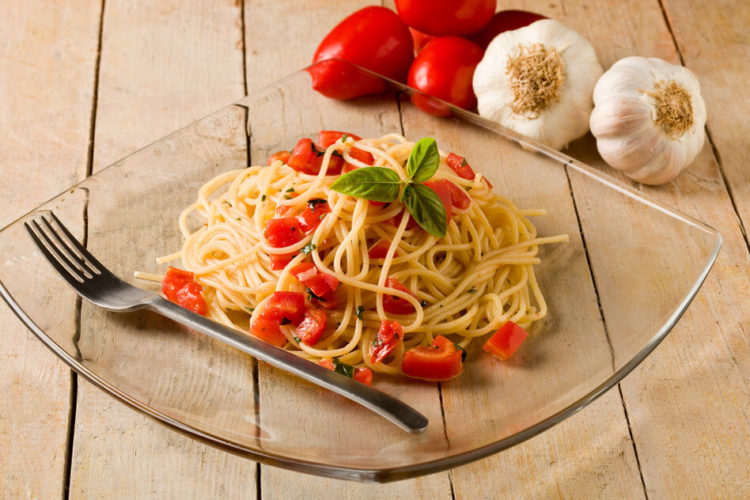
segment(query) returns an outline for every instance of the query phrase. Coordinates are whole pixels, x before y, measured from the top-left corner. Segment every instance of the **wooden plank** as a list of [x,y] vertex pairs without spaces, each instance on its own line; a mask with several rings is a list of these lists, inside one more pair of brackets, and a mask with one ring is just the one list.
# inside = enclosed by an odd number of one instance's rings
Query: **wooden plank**
[[[51,4],[39,1],[4,3],[0,6],[4,27],[0,34],[0,166],[3,176],[0,186],[0,227],[77,181],[85,175],[99,19],[99,0],[65,4]],[[0,411],[0,482],[7,497],[54,498],[62,496],[65,484],[71,383],[70,370],[24,327],[3,303],[0,308]],[[56,317],[58,327],[75,332],[75,297],[66,291],[36,283],[27,290],[29,296],[42,300],[59,313]],[[3,241],[28,250],[26,234],[19,234],[18,241]],[[80,234],[80,205],[77,213],[79,222],[73,229]]]
[[[261,364],[259,368],[259,387],[261,424],[283,418],[298,423],[295,432],[283,433],[276,431],[273,438],[263,445],[265,449],[296,449],[297,454],[310,447],[310,458],[364,467],[373,460],[382,461],[399,455],[400,450],[417,452],[422,447],[445,446],[441,422],[439,396],[434,387],[397,387],[398,381],[381,380],[377,386],[410,402],[426,414],[432,423],[425,435],[411,440],[405,439],[403,432],[379,418],[326,392],[289,378]],[[245,8],[248,86],[252,91],[262,85],[258,76],[262,74],[266,83],[309,64],[315,47],[336,22],[368,2],[332,2],[319,0],[314,2],[247,2]],[[253,163],[262,162],[270,152],[289,146],[299,138],[291,130],[312,134],[323,128],[349,130],[363,136],[373,136],[400,129],[397,105],[375,97],[349,106],[322,98],[306,105],[317,110],[315,117],[305,113],[306,103],[294,101],[295,92],[291,89],[287,94],[281,117],[276,109],[250,111],[252,139],[251,159]],[[266,498],[319,498],[325,496],[347,496],[370,497],[374,486],[317,478],[302,478],[296,473],[262,465],[260,488]],[[448,474],[442,473],[422,479],[398,482],[378,489],[394,497],[427,497],[446,498],[451,495]],[[340,433],[332,421],[358,422],[358,427],[368,429],[367,433],[351,434],[351,423]],[[372,435],[380,436],[382,445],[373,444]],[[279,37],[279,24],[284,26],[282,43]],[[281,67],[277,64],[280,59],[286,63]],[[327,121],[323,122],[316,115],[324,116]],[[306,16],[298,14],[304,8]],[[288,125],[271,127],[275,123]]]
[[750,22],[750,6],[741,0],[725,0],[709,4],[692,0],[665,0],[663,4],[665,13],[684,64],[698,75],[701,86],[701,93],[706,103],[708,114],[707,125],[710,139],[716,148],[717,160],[720,164],[737,211],[746,229],[750,226],[750,169],[746,168],[750,160],[750,152],[747,147],[748,125],[744,118],[750,114],[750,103],[746,97],[745,81],[750,71],[750,40],[746,30]]
[[[750,307],[745,299],[748,289],[747,271],[750,257],[733,208],[710,148],[707,144],[694,164],[671,184],[657,188],[638,187],[649,195],[714,225],[724,237],[724,247],[706,283],[695,301],[667,339],[621,386],[648,494],[652,497],[746,497],[748,493],[747,463],[750,458],[745,444],[750,438],[750,419],[747,411],[750,393],[745,367],[750,357],[747,334]],[[571,25],[594,41],[605,68],[618,59],[632,54],[661,57],[675,63],[680,62],[657,2],[643,1],[636,4],[614,4],[585,9],[585,5],[566,6]],[[576,145],[572,154],[584,161],[605,168],[593,149],[590,137]],[[600,291],[605,316],[617,293],[602,287]],[[608,222],[603,215],[589,214],[588,223],[602,225]],[[591,255],[594,271],[607,261],[601,256]],[[694,245],[688,240],[681,250],[689,256]],[[638,283],[625,281],[618,284],[621,288],[636,287]],[[628,37],[613,36],[613,29],[632,34]],[[709,76],[688,64],[702,79]],[[586,190],[580,190],[581,197],[585,199]],[[614,27],[611,19],[621,20]],[[680,261],[671,263],[679,269]]]
[[[233,2],[210,3],[177,1],[154,3],[148,2],[108,1],[105,8],[95,143],[94,169],[98,170],[112,161],[243,95],[240,10]],[[256,464],[204,445],[168,429],[117,402],[89,384],[82,382],[79,388],[71,484],[72,496],[94,498],[116,496],[189,498],[254,497]],[[123,266],[122,250],[128,241],[138,241],[138,234],[123,234],[121,230],[137,230],[131,219],[159,201],[142,199],[118,213],[109,201],[93,192],[89,207],[91,245],[104,261]],[[157,376],[150,387],[134,383],[130,390],[155,397],[151,405],[198,392],[207,397],[195,400],[195,414],[208,411],[212,404],[210,381],[216,378],[233,380],[250,392],[239,393],[244,405],[252,408],[252,386],[247,379],[251,372],[247,358],[230,358],[238,360],[199,374],[192,381],[177,376],[172,384]],[[142,339],[139,347],[132,337],[117,338],[114,344],[96,344],[96,339],[106,343],[108,336],[95,337],[100,313],[84,304],[81,346],[106,363],[109,355],[131,346],[130,358],[117,355],[108,366],[110,370],[127,369],[121,365],[132,363],[137,381],[148,375],[148,368],[138,363],[152,359],[155,347],[170,348],[170,340],[158,336],[158,328],[167,324],[149,319],[142,333],[157,332],[154,338]],[[212,344],[209,350],[200,337],[174,361],[176,370],[182,364],[204,366],[216,348],[217,359],[227,353]],[[232,164],[244,163],[245,152],[231,145],[244,138],[244,125],[239,137],[222,145],[228,152],[237,151]],[[193,153],[188,146],[173,144],[177,150],[164,153]],[[169,214],[175,235],[175,206]],[[198,168],[195,159],[186,168]],[[119,226],[119,231],[101,232]],[[118,216],[129,220],[118,224]],[[169,244],[168,239],[154,246]],[[153,265],[150,259],[141,265]]]

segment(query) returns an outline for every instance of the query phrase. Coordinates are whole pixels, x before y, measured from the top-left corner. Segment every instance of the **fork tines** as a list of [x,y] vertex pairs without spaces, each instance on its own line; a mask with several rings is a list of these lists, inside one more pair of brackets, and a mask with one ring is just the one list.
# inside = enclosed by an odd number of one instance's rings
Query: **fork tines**
[[85,279],[91,279],[96,275],[101,274],[102,264],[89,253],[77,240],[57,217],[52,212],[48,212],[50,218],[40,214],[29,222],[24,222],[24,226],[40,250],[60,274],[69,276],[82,283]]

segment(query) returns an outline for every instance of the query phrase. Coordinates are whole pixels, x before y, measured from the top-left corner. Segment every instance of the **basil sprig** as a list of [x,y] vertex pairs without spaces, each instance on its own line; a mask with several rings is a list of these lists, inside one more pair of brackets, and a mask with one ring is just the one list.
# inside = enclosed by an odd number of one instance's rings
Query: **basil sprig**
[[436,172],[439,166],[440,158],[435,139],[426,136],[417,142],[411,152],[407,162],[406,169],[409,180],[404,183],[393,170],[383,167],[371,167],[361,168],[340,176],[331,186],[333,190],[347,195],[368,200],[388,203],[400,198],[415,221],[427,232],[438,237],[444,237],[447,229],[447,220],[445,208],[436,192],[422,183],[430,179]]

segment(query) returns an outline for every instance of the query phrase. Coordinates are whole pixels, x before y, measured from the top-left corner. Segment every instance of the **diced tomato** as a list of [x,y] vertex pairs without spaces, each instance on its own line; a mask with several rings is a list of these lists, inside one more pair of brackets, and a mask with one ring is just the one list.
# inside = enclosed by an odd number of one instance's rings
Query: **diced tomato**
[[483,346],[483,350],[489,352],[503,360],[508,359],[520,346],[529,335],[526,331],[512,321],[509,321],[504,324],[498,330]]
[[[408,300],[389,294],[384,294],[383,299],[383,307],[385,311],[391,314],[410,314],[415,312],[415,308]],[[387,278],[385,282],[386,287],[395,289],[416,297],[416,296],[412,291],[407,288],[395,278]]]
[[271,266],[271,270],[281,270],[285,268],[291,261],[294,257],[294,253],[289,254],[270,254]]
[[169,267],[162,282],[162,289],[167,299],[179,305],[184,308],[201,315],[205,315],[208,310],[206,302],[202,295],[203,288],[198,282],[194,280],[194,273],[171,267]]
[[[369,259],[384,259],[386,256],[392,242],[385,240],[379,240],[373,247],[369,249],[368,253]],[[394,255],[398,255],[397,251]]]
[[368,386],[372,386],[373,374],[371,369],[367,367],[356,367],[353,374],[353,379],[362,383]]
[[317,364],[332,371],[336,369],[335,368],[333,361],[330,359],[323,359],[319,361],[318,360]]
[[326,314],[324,310],[311,304],[305,311],[303,319],[296,328],[296,334],[301,340],[304,343],[311,346],[319,341],[326,326]]
[[298,141],[287,162],[288,165],[297,171],[313,175],[317,174],[320,170],[321,162],[320,156],[311,139],[307,138],[303,138]]
[[383,320],[381,324],[373,344],[370,361],[372,363],[378,363],[387,357],[397,346],[403,340],[404,334],[402,325],[398,321],[390,320]]
[[321,148],[325,149],[336,142],[337,140],[345,135],[352,138],[355,142],[361,140],[361,137],[357,136],[353,134],[344,132],[329,130],[324,130],[319,132],[318,143]]
[[303,262],[290,269],[290,273],[298,279],[302,283],[316,275],[318,271],[314,263],[308,262]]
[[[473,180],[476,174],[471,166],[467,162],[465,158],[451,152],[446,159],[447,165],[460,177],[469,180]],[[494,187],[489,180],[483,177],[489,188]]]
[[287,339],[281,331],[279,325],[281,324],[277,321],[261,318],[255,318],[250,327],[250,333],[254,336],[268,343],[279,347],[283,347],[287,343]]
[[[343,168],[346,162],[341,155],[337,151],[331,155],[326,173],[327,176],[333,175],[337,175],[341,174]],[[320,160],[322,166],[323,157],[321,155]]]
[[269,244],[276,248],[283,248],[294,244],[300,241],[304,236],[300,223],[295,217],[282,217],[278,218],[271,218],[266,223],[266,227],[264,231],[264,235]]
[[462,373],[462,351],[456,348],[455,344],[444,336],[436,336],[433,341],[431,346],[420,346],[407,350],[404,354],[401,367],[402,372],[410,377],[431,381],[442,381],[450,379]]
[[274,161],[278,160],[286,164],[290,157],[291,153],[288,151],[280,151],[275,153],[268,157],[267,162],[267,166],[270,166]]
[[176,301],[176,293],[187,283],[194,280],[194,273],[169,266],[162,282],[162,290],[167,299],[174,302]]
[[446,181],[449,185],[452,204],[455,207],[461,210],[465,210],[469,207],[471,203],[471,199],[465,190],[459,186],[452,182]]
[[278,322],[279,323],[285,319],[296,325],[303,319],[305,312],[305,301],[304,294],[297,292],[281,291],[277,291],[269,298],[259,316],[260,318]]
[[320,272],[313,263],[302,263],[289,270],[298,280],[321,300],[314,299],[316,303],[328,309],[332,309],[336,307],[337,303],[334,293],[339,284],[339,280],[334,276],[327,273]]
[[450,181],[444,179],[436,181],[429,181],[424,183],[424,185],[432,189],[439,197],[445,209],[447,219],[445,220],[449,225],[452,215],[452,207],[453,205],[451,195]]
[[297,218],[301,227],[305,234],[308,234],[316,229],[320,224],[325,215],[331,212],[331,209],[326,201],[318,199],[314,199],[309,201],[304,211]]

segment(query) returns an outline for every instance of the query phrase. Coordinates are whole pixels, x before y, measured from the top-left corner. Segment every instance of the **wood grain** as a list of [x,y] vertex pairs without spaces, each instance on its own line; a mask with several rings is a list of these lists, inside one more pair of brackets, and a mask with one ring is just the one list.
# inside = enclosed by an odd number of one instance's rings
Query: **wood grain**
[[[206,113],[242,96],[243,90],[240,8],[234,2],[192,2],[180,1],[158,2],[107,1],[105,9],[96,125],[94,165],[96,170]],[[174,432],[123,405],[89,384],[81,382],[78,396],[71,485],[71,496],[93,498],[116,496],[179,498],[255,497],[255,464],[206,446]],[[116,240],[109,240],[103,228],[117,226],[116,220],[101,220],[95,214],[104,215],[107,199],[91,199],[92,245],[97,248],[121,249],[139,236],[111,233]],[[251,373],[246,362],[226,367],[241,376]],[[82,335],[96,326],[95,319],[83,316]],[[121,218],[140,208],[134,206],[122,211]],[[162,389],[180,392],[180,386]],[[134,227],[123,223],[120,227]]]
[[[749,455],[747,447],[738,444],[750,441],[750,419],[747,411],[750,394],[746,366],[749,356],[747,327],[750,309],[746,300],[749,286],[747,269],[750,259],[733,207],[710,147],[706,146],[694,164],[672,183],[658,188],[640,187],[645,193],[714,225],[724,237],[724,247],[704,287],[681,321],[658,349],[621,384],[647,492],[651,497],[746,497],[749,484],[747,466]],[[644,0],[637,5],[609,4],[606,9],[566,4],[569,23],[596,43],[598,54],[605,67],[622,57],[634,54],[660,57],[678,64],[679,58],[658,5]],[[597,156],[589,137],[574,146],[573,155],[586,162],[605,168]],[[603,291],[601,298],[605,313],[612,295]],[[634,34],[629,37],[612,37],[613,28]],[[682,249],[690,256],[689,244]],[[619,19],[615,28],[611,19]]]
[[[38,1],[3,3],[0,8],[4,26],[0,33],[0,168],[3,180],[0,184],[0,227],[82,178],[86,168],[99,17],[99,1],[60,4]],[[10,498],[55,498],[60,496],[66,480],[67,449],[71,383],[70,370],[50,352],[18,320],[3,302],[0,307],[0,428],[0,480],[4,495]],[[51,290],[42,283],[35,283],[29,292],[59,312],[58,326],[75,331],[75,298],[67,292],[49,296]]]

